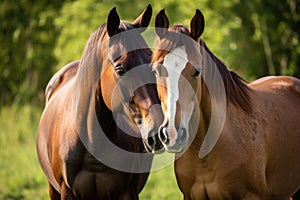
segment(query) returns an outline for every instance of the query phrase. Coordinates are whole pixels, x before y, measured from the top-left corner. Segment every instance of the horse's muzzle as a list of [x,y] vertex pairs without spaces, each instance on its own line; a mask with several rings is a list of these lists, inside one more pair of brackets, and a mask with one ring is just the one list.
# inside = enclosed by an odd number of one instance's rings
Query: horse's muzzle
[[[173,131],[173,132],[175,131],[176,136],[174,139],[174,133],[171,133],[170,132],[166,126],[162,127],[161,127],[158,134],[159,136],[159,138],[165,148],[167,152],[172,153],[178,153],[183,151],[187,145],[188,141],[188,133],[186,129],[187,128],[179,128],[178,131],[174,130]],[[169,137],[172,135],[173,138]]]
[[143,141],[144,145],[147,152],[155,154],[162,153],[165,151],[164,147],[158,136],[157,132],[154,130],[152,131],[151,132],[146,140],[144,138]]

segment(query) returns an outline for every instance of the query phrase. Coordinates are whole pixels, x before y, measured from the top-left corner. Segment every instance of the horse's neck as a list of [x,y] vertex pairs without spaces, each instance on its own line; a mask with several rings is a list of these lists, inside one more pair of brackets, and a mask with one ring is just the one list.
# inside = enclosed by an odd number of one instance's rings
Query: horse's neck
[[103,100],[101,91],[99,83],[100,79],[102,66],[100,66],[101,60],[97,57],[96,50],[93,50],[88,56],[81,60],[80,63],[79,68],[77,72],[76,77],[73,84],[72,93],[70,93],[73,104],[73,111],[75,118],[76,124],[84,124],[81,126],[86,126],[86,119],[92,119],[94,114],[95,114],[102,129],[106,129],[105,132],[111,128],[113,121],[113,117],[111,112],[106,106]]
[[208,129],[209,124],[211,119],[211,104],[210,97],[207,86],[206,85],[202,78],[199,84],[197,93],[198,99],[198,105],[198,110],[199,120],[200,120],[197,133],[197,137],[200,141],[194,142],[197,144],[202,144],[205,136]]
[[[213,148],[217,142],[219,138],[222,131],[225,120],[226,114],[226,97],[223,97],[222,95],[214,93],[216,89],[207,85],[205,80],[201,80],[201,84],[199,84],[199,88],[197,92],[198,94],[198,100],[200,101],[198,104],[199,108],[198,113],[199,119],[197,135],[193,143],[193,147],[199,152],[199,158],[203,158],[210,153]],[[224,102],[219,100],[219,98],[222,100],[225,98]],[[193,117],[196,118],[198,117]]]
[[100,83],[99,81],[98,87],[96,91],[95,99],[96,103],[95,107],[96,113],[100,126],[103,128],[104,132],[111,130],[114,125],[113,114],[109,108],[106,105],[103,99],[101,89]]

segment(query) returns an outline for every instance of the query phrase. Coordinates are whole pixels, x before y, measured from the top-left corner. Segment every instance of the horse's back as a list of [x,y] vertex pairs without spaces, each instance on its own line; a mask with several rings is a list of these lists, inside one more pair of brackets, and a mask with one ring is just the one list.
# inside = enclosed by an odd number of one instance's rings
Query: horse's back
[[72,62],[71,62],[66,65],[57,72],[53,76],[48,83],[45,91],[46,102],[48,102],[55,92],[63,85],[75,76],[77,72],[79,64],[79,61],[74,61]]
[[249,86],[253,88],[268,90],[285,91],[289,90],[294,93],[300,95],[300,79],[294,78],[296,77],[286,76],[268,76],[256,80],[250,83]]
[[250,83],[249,86],[254,92],[256,95],[253,96],[254,106],[256,105],[266,104],[260,109],[264,110],[269,108],[269,110],[266,110],[267,114],[272,114],[272,112],[281,112],[281,117],[291,120],[295,120],[299,122],[300,127],[300,118],[298,117],[300,112],[300,80],[294,77],[284,76],[271,76],[262,78]]
[[266,116],[272,118],[272,115],[281,115],[277,117],[284,121],[281,122],[282,124],[285,120],[288,125],[292,125],[291,122],[295,122],[294,126],[299,126],[299,129],[292,129],[292,131],[300,133],[300,119],[299,115],[300,111],[300,80],[294,77],[284,76],[270,76],[259,79],[249,84],[255,95],[253,96],[254,108],[257,104],[257,109],[261,109],[261,111],[265,111]]

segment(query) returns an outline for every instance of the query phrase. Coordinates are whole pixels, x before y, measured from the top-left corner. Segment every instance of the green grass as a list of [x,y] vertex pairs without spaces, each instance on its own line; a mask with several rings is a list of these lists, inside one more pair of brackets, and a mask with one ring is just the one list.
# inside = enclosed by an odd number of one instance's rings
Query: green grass
[[35,141],[37,130],[38,121],[41,111],[30,106],[25,106],[21,108],[15,106],[2,108],[0,114],[0,189],[0,199],[34,199],[47,199],[47,182],[41,171],[38,161],[35,148]]
[[179,189],[176,182],[175,175],[173,169],[173,165],[164,168],[156,171],[151,172],[148,180],[146,185],[140,195],[140,199],[143,200],[182,200],[183,196],[179,190]]
[[[40,200],[49,199],[48,192],[48,186],[47,181],[41,170],[37,157],[35,143],[38,124],[42,110],[28,105],[21,107],[13,106],[0,108],[0,190],[0,200]],[[152,172],[145,187],[140,195],[140,199],[143,200],[171,199],[173,200],[182,199],[182,196],[177,186],[173,170],[173,166],[168,166],[168,167]]]

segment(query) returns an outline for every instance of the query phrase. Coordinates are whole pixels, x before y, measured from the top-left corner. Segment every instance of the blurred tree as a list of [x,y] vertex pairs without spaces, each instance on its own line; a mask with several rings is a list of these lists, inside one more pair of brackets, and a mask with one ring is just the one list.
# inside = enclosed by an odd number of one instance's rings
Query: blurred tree
[[80,59],[83,48],[89,37],[89,35],[105,22],[106,22],[109,11],[114,7],[116,7],[121,19],[131,22],[145,9],[149,2],[145,0],[130,0],[132,1],[118,0],[109,1],[105,0],[87,0],[83,1],[78,1],[65,3],[61,10],[60,14],[55,20],[55,24],[57,28],[62,30],[57,42],[55,49],[55,57],[57,58],[58,62],[56,69],[59,69],[66,64],[71,61],[75,60]]
[[1,92],[0,101],[0,105],[15,103],[22,103],[29,101],[40,102],[43,90],[52,73],[53,67],[55,64],[55,59],[53,55],[53,50],[59,31],[54,25],[53,20],[57,16],[57,12],[64,1],[58,0],[51,1],[47,0],[38,1],[34,3],[29,0],[16,1],[12,0],[5,0],[0,3],[0,16],[1,20],[0,27],[1,32],[0,37],[0,42],[1,46],[0,53],[0,88]]
[[283,0],[279,1],[266,0],[262,1],[258,0],[253,0],[249,1],[245,0],[227,0],[227,2],[231,2],[231,5],[225,8],[225,4],[220,4],[217,0],[212,0],[209,5],[212,10],[221,13],[221,19],[234,20],[233,18],[238,18],[241,22],[241,26],[235,29],[230,29],[230,35],[228,39],[235,44],[236,50],[229,62],[234,68],[241,67],[245,68],[249,77],[255,77],[269,75],[291,75],[300,77],[300,47],[299,43],[300,35],[300,6],[298,0]]

